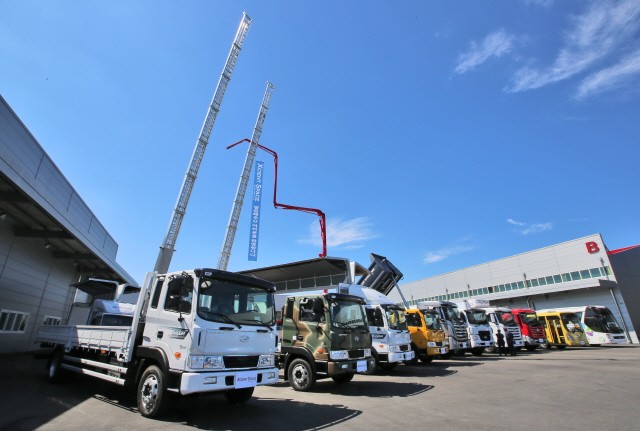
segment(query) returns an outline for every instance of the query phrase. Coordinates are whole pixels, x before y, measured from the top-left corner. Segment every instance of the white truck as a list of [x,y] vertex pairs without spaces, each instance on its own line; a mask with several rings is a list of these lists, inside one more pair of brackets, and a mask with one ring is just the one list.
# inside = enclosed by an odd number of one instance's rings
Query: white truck
[[467,334],[466,322],[459,309],[456,303],[448,301],[422,301],[417,304],[418,310],[431,309],[437,311],[443,323],[443,329],[449,341],[449,353],[440,356],[448,357],[454,354],[464,354],[470,346],[468,332]]
[[[121,308],[125,316],[132,316],[131,324],[124,326],[75,325],[63,326],[43,326],[39,328],[36,340],[54,346],[48,366],[48,379],[53,382],[60,382],[67,371],[88,375],[121,385],[135,388],[139,412],[146,417],[158,417],[167,406],[169,393],[182,395],[222,391],[230,403],[242,403],[251,398],[255,386],[278,383],[278,373],[274,357],[277,340],[275,328],[274,285],[267,281],[215,269],[197,269],[164,274],[148,273],[132,314],[126,307],[113,306],[110,310],[111,322]],[[97,317],[106,304],[105,300],[94,303],[92,314]],[[106,322],[102,316],[96,323]]]
[[491,307],[488,300],[474,299],[468,300],[470,306],[484,309],[489,319],[489,323],[492,329],[494,338],[495,345],[484,350],[491,353],[496,352],[497,346],[497,331],[499,330],[505,335],[507,331],[512,333],[514,338],[514,345],[516,349],[521,349],[525,345],[520,328],[513,316],[511,309],[504,307]]
[[470,345],[468,351],[477,356],[481,356],[485,349],[494,347],[494,339],[491,327],[489,323],[489,319],[484,309],[472,306],[468,300],[464,300],[456,303],[462,312],[461,315],[465,321],[468,336]]

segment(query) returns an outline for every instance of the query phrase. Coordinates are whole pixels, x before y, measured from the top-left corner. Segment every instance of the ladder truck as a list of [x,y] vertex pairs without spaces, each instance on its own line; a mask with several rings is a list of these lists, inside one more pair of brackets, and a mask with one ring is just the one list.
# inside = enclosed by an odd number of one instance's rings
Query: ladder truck
[[239,182],[226,231],[224,240],[218,263],[217,268],[221,270],[226,270],[228,265],[239,219],[248,183],[256,152],[272,94],[275,87],[272,83],[268,82],[266,88],[252,136]]
[[165,238],[160,248],[159,254],[154,268],[154,272],[164,273],[168,271],[173,254],[175,245],[188,203],[209,139],[210,135],[231,77],[234,68],[251,21],[251,19],[244,12],[242,18],[223,69],[207,113],[200,133],[173,212]]

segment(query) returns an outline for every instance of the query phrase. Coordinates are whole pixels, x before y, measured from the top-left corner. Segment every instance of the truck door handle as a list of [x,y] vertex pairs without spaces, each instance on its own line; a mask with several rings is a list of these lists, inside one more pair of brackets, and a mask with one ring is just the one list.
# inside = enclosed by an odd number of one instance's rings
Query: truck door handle
[[157,333],[157,337],[158,339],[162,339],[163,335],[163,331],[158,331]]

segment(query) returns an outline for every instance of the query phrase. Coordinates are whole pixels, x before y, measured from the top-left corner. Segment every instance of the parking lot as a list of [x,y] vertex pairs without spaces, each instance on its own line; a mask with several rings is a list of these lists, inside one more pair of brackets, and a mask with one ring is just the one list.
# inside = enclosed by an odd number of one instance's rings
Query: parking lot
[[495,355],[471,356],[435,361],[428,365],[400,366],[390,375],[358,376],[350,383],[338,387],[330,379],[318,382],[314,391],[309,393],[294,392],[284,381],[277,386],[256,388],[253,399],[241,406],[231,406],[219,395],[176,398],[176,405],[160,420],[145,419],[138,414],[134,398],[120,387],[85,376],[75,376],[61,385],[46,383],[45,360],[28,355],[0,356],[0,430],[182,430],[186,429],[241,430],[272,429],[295,430],[341,429],[356,430],[440,429],[499,430],[526,428],[564,430],[584,429],[639,430],[640,420],[640,347],[630,346],[523,352],[515,357],[499,357]]

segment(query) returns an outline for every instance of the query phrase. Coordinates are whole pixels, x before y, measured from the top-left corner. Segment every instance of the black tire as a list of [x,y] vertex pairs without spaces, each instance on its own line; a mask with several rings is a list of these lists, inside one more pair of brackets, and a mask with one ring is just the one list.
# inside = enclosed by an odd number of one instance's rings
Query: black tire
[[138,383],[137,396],[137,404],[140,414],[145,417],[152,418],[160,416],[164,411],[166,407],[166,401],[167,395],[165,379],[160,368],[154,364],[145,369]]
[[445,359],[450,359],[453,355],[453,351],[449,350],[447,353],[443,354],[440,355],[440,358]]
[[480,347],[478,348],[472,348],[471,351],[472,355],[475,356],[482,356],[483,352],[484,352],[485,348]]
[[252,397],[254,390],[253,386],[248,388],[243,388],[231,390],[224,392],[225,398],[229,404],[237,405],[242,404],[248,401]]
[[420,357],[419,358],[422,363],[427,364],[431,363],[433,360],[433,356],[425,355],[420,355]]
[[565,345],[558,345],[555,347],[559,350],[563,350],[566,349],[567,346]]
[[292,388],[297,391],[304,392],[311,390],[315,383],[315,376],[312,367],[307,360],[300,358],[296,358],[289,364],[288,371],[288,379]]
[[497,347],[495,346],[491,346],[489,347],[485,347],[484,350],[487,353],[498,353]]
[[333,381],[337,384],[342,384],[350,382],[354,377],[355,374],[351,373],[348,373],[344,374],[340,374],[332,377]]
[[52,356],[49,361],[47,369],[47,377],[49,382],[56,384],[61,382],[66,371],[62,368],[62,364],[64,353],[64,349],[58,348],[53,352]]
[[526,347],[525,345],[526,350],[530,352],[532,352],[536,350],[537,350],[538,346],[539,345],[527,345]]

